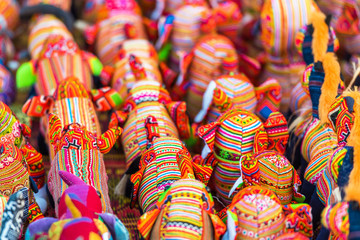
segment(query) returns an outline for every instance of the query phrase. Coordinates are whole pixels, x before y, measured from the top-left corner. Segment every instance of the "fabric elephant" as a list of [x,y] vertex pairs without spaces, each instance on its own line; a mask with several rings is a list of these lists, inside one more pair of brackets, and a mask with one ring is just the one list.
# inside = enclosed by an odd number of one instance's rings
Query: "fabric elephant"
[[125,40],[132,39],[147,39],[140,10],[136,1],[133,0],[129,1],[125,0],[121,1],[105,0],[100,8],[100,12],[97,12],[97,21],[95,25],[87,27],[85,30],[85,36],[87,43],[95,46],[95,52],[103,64],[111,66],[115,65],[115,60],[117,56],[117,52],[121,49]]
[[195,123],[199,123],[205,119],[205,123],[214,122],[223,113],[227,110],[233,107],[239,107],[250,112],[256,113],[261,119],[266,120],[272,112],[276,112],[279,111],[281,96],[281,88],[278,82],[274,79],[269,79],[260,86],[256,88],[245,75],[227,75],[225,76],[221,76],[214,81],[211,81],[204,94],[202,108],[196,116],[194,120]]
[[[214,214],[214,203],[211,194],[207,192],[204,184],[194,179],[180,179],[171,185],[170,188],[161,195],[154,209],[143,214],[138,223],[138,228],[142,236],[146,239],[154,239],[154,240],[173,237],[191,240],[202,239],[220,239],[220,236],[225,232],[226,228],[225,224]],[[183,209],[180,211],[177,209]]]
[[152,121],[150,118],[148,124],[144,120],[152,116],[156,119],[158,126],[158,132],[155,133],[162,137],[170,137],[186,139],[190,137],[190,129],[189,120],[186,111],[186,104],[183,102],[178,102],[172,101],[167,91],[163,88],[161,86],[159,82],[145,80],[143,79],[135,83],[130,91],[123,107],[123,111],[117,111],[119,121],[123,126],[124,131],[121,137],[121,140],[125,154],[127,169],[136,158],[140,157],[145,150],[148,144],[147,136],[149,131],[153,132],[151,128]]
[[59,200],[59,219],[47,217],[29,225],[25,235],[25,239],[37,239],[38,236],[44,237],[62,239],[76,239],[80,238],[87,239],[95,239],[96,237],[102,239],[122,239],[126,240],[130,239],[128,231],[118,218],[114,215],[109,213],[102,213],[101,198],[96,190],[74,175],[65,171],[58,171],[61,178],[69,187],[64,192]]
[[[240,108],[235,107],[227,111],[214,122],[198,128],[198,136],[203,139],[205,143],[201,156],[196,156],[192,159],[195,163],[212,168],[214,172],[204,172],[206,183],[210,180],[215,187],[217,194],[225,204],[225,206],[231,203],[232,195],[238,192],[245,178],[249,177],[250,184],[259,177],[259,172],[257,162],[253,158],[257,153],[261,153],[266,150],[275,150],[275,157],[277,153],[281,162],[288,162],[287,159],[280,156],[285,152],[288,136],[287,123],[283,115],[277,112],[271,114],[265,123],[264,123],[254,114]],[[278,169],[273,173],[278,176],[285,174],[287,178],[291,179],[287,185],[291,190],[291,186],[296,186],[299,182],[297,175],[292,169],[291,177],[288,170],[276,172]],[[285,168],[293,169],[291,164],[288,163],[281,165]],[[292,195],[285,198],[292,199]]]
[[99,193],[101,200],[102,212],[107,212],[112,213],[108,192],[107,177],[103,158],[103,154],[109,152],[120,135],[122,130],[117,125],[116,117],[109,125],[109,129],[101,135],[95,135],[89,131],[83,126],[78,123],[71,123],[63,127],[60,119],[55,114],[50,114],[49,121],[49,139],[55,154],[51,161],[51,167],[48,176],[48,188],[55,202],[55,208],[57,216],[59,216],[59,199],[67,187],[63,180],[59,175],[59,171],[67,171],[82,179],[87,184],[95,188]]
[[227,211],[227,231],[223,238],[224,240],[245,239],[276,239],[288,233],[297,233],[307,239],[312,236],[313,232],[310,206],[306,204],[290,204],[282,206],[276,195],[270,190],[266,188],[258,186],[243,188],[234,198]]

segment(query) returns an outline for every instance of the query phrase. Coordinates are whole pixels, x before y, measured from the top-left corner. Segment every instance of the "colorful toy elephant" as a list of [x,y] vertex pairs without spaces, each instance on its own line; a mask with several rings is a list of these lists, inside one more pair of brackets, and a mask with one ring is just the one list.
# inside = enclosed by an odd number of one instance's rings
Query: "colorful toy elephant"
[[[279,113],[272,113],[264,124],[261,121],[256,115],[240,108],[232,108],[227,111],[214,122],[198,128],[198,136],[203,139],[205,143],[201,156],[195,156],[193,161],[202,166],[212,167],[214,171],[211,177],[217,194],[226,205],[230,204],[234,192],[238,192],[240,188],[239,185],[245,180],[242,178],[249,178],[249,184],[256,184],[260,176],[261,168],[255,158],[257,153],[261,155],[264,150],[276,150],[266,161],[273,159],[273,163],[264,163],[264,165],[281,164],[283,169],[275,168],[272,175],[280,177],[284,173],[284,178],[291,179],[285,185],[290,189],[300,183],[299,180],[291,165],[285,158],[281,156],[285,151],[288,137],[287,124],[284,116]],[[292,198],[292,194],[284,198],[285,202]],[[206,176],[206,180],[210,181],[209,171]],[[269,171],[264,168],[264,177],[268,176],[265,172]],[[290,193],[295,193],[291,189]],[[289,169],[291,173],[289,176]]]
[[286,233],[292,233],[297,232],[305,237],[312,237],[313,232],[311,214],[311,208],[306,204],[291,204],[282,206],[278,198],[271,190],[257,186],[244,188],[236,195],[233,200],[227,211],[227,231],[223,238],[224,240],[247,239],[278,239],[277,237],[284,235]]
[[115,1],[113,0],[105,0],[102,5],[101,10],[97,13],[98,15],[97,23],[95,25],[88,27],[85,31],[86,42],[91,45],[95,44],[95,52],[103,64],[111,66],[115,63],[114,61],[117,56],[117,52],[121,49],[124,41],[130,39],[147,39],[140,10],[136,1],[132,0]]
[[195,123],[200,123],[205,119],[207,123],[214,122],[224,112],[233,107],[239,107],[250,112],[256,113],[261,119],[266,120],[272,112],[276,112],[279,111],[281,96],[281,88],[278,82],[274,79],[269,79],[260,86],[256,88],[245,75],[236,75],[232,76],[226,75],[218,78],[214,81],[211,81],[206,90],[203,96],[203,105],[201,110],[196,116],[194,120]]
[[64,171],[58,171],[61,177],[69,187],[62,195],[59,202],[59,219],[47,217],[31,224],[29,226],[25,235],[25,239],[37,239],[37,237],[43,237],[45,236],[51,239],[80,239],[122,239],[126,240],[130,239],[129,234],[125,227],[115,215],[107,213],[102,213],[101,199],[96,190],[92,187],[88,185],[79,178],[68,172]]
[[266,52],[266,64],[261,78],[263,81],[269,78],[276,78],[281,84],[283,97],[282,99],[281,110],[284,114],[287,112],[290,99],[290,93],[297,83],[303,72],[305,65],[301,57],[298,53],[295,47],[295,36],[301,27],[309,23],[312,12],[317,11],[315,3],[311,0],[300,1],[300,0],[283,1],[271,0],[265,0],[261,13],[261,40]]
[[143,214],[138,223],[138,228],[142,236],[146,239],[155,239],[180,238],[189,240],[212,239],[220,239],[220,236],[225,232],[226,228],[225,224],[214,214],[214,203],[211,194],[207,192],[204,184],[196,180],[190,179],[180,179],[171,185],[170,188],[161,195],[154,209]]
[[118,111],[118,115],[119,121],[123,126],[124,131],[121,137],[121,140],[125,154],[127,169],[136,158],[140,157],[145,150],[148,144],[148,131],[152,131],[151,127],[153,122],[150,118],[148,124],[144,121],[151,116],[156,119],[158,126],[158,132],[155,133],[161,137],[170,137],[186,139],[190,137],[190,129],[189,120],[186,111],[186,104],[183,102],[176,102],[172,101],[167,91],[161,87],[160,82],[142,80],[136,82],[131,89],[123,107],[124,111],[122,112]]
[[55,155],[51,162],[51,166],[48,177],[48,188],[55,201],[56,212],[59,217],[59,204],[58,200],[62,194],[67,188],[62,179],[58,175],[61,170],[70,172],[79,177],[87,184],[95,188],[101,197],[102,212],[112,212],[108,194],[107,175],[103,158],[103,154],[109,152],[121,133],[121,128],[117,126],[115,118],[111,124],[108,130],[101,135],[96,136],[89,131],[83,126],[77,123],[72,123],[62,127],[62,121],[55,115],[51,113],[49,121],[49,136]]

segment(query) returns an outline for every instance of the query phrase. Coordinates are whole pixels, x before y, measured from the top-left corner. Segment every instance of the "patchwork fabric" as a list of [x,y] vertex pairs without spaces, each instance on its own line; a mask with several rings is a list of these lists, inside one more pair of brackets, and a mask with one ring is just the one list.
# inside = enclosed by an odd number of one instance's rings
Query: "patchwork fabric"
[[270,190],[258,186],[256,187],[248,187],[239,192],[234,198],[227,211],[228,219],[227,231],[230,239],[235,239],[239,238],[244,239],[261,239],[265,238],[274,239],[285,232],[285,215],[282,209],[282,207],[276,195]]
[[10,143],[15,145],[18,147],[20,147],[22,143],[23,139],[21,127],[20,123],[13,114],[9,107],[7,105],[0,101],[0,137],[1,143]]
[[350,221],[349,216],[350,206],[349,202],[340,202],[333,205],[327,206],[324,210],[323,209],[321,222],[324,227],[330,230],[331,234],[336,239],[348,239],[350,232]]
[[[205,185],[198,181],[189,179],[181,179],[172,184],[170,188],[160,197],[155,209],[144,214],[140,219],[138,223],[138,227],[140,232],[145,239],[149,239],[152,238],[152,230],[156,221],[160,221],[159,229],[156,230],[161,238],[183,238],[195,240],[207,239],[206,236],[212,236],[217,240],[218,240],[225,231],[226,227],[214,213],[212,196],[205,190]],[[177,209],[183,209],[180,211]]]
[[285,220],[286,228],[286,232],[290,233],[292,232],[293,233],[298,232],[309,238],[313,238],[313,227],[312,222],[311,207],[307,204],[291,204],[283,206],[283,210],[286,216]]
[[272,112],[266,122],[264,124],[265,129],[267,133],[269,144],[267,148],[267,149],[271,150],[275,150],[281,154],[285,153],[288,140],[289,136],[287,125],[288,125],[286,120],[284,116],[280,113],[278,112]]

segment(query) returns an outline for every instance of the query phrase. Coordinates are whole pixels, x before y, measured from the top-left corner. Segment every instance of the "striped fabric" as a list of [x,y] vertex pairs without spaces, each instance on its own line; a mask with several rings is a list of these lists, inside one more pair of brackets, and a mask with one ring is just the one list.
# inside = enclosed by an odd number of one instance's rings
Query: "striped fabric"
[[194,56],[189,69],[188,78],[190,85],[186,99],[188,105],[189,117],[194,118],[201,108],[202,100],[203,95],[210,81],[222,75],[228,74],[232,72],[236,74],[238,66],[238,60],[236,51],[233,45],[229,39],[223,36],[216,34],[210,34],[200,39],[194,48]]
[[291,93],[291,95],[289,105],[290,110],[294,113],[303,108],[311,108],[311,102],[309,95],[305,92],[301,82],[297,83],[299,84],[296,84]]
[[[92,102],[84,86],[75,79],[71,78],[61,82],[57,88],[54,95],[55,102],[50,108],[49,112],[55,114],[60,118],[62,126],[63,127],[71,123],[78,123],[86,127],[87,130],[91,132],[96,136],[98,136],[101,134],[101,130],[99,122]],[[43,126],[46,126],[46,133],[49,133],[49,121],[47,116],[42,119]],[[55,156],[54,151],[52,147],[50,147],[50,159],[53,159]]]
[[210,15],[210,10],[206,5],[202,6],[184,5],[176,10],[173,14],[175,18],[173,24],[173,28],[171,36],[172,49],[170,59],[171,59],[170,66],[175,71],[179,69],[179,58],[177,52],[179,51],[183,51],[186,53],[190,53],[199,38],[201,37],[202,33],[200,29],[201,27],[201,21],[204,15]]
[[315,117],[305,133],[303,142],[301,148],[302,155],[307,162],[309,162],[306,170],[304,175],[305,179],[311,183],[315,184],[321,176],[326,166],[327,162],[331,156],[334,150],[333,150],[337,145],[337,139],[336,135],[332,129],[327,125],[322,125],[318,119]]
[[136,106],[134,110],[130,112],[123,128],[124,130],[121,139],[126,159],[127,169],[135,159],[142,154],[145,149],[147,145],[147,137],[145,125],[145,119],[150,115],[156,118],[159,127],[159,131],[160,137],[170,137],[179,138],[179,134],[177,129],[166,108],[162,103],[156,102],[143,102]]
[[131,24],[136,31],[136,39],[146,39],[146,35],[141,16],[133,13],[129,13],[125,12],[125,13],[118,14],[102,21],[99,24],[99,32],[98,30],[95,46],[95,51],[97,55],[103,64],[108,65],[112,65],[116,56],[117,52],[121,47],[124,41],[129,38],[126,32],[126,26]]
[[[353,238],[357,239],[358,234],[357,227],[353,228],[351,226],[352,223],[356,223],[358,218],[358,214],[352,214],[349,212],[353,211],[357,212],[358,210],[354,205],[358,203],[354,202],[346,202],[341,202],[331,205],[327,206],[323,211],[321,222],[325,228],[330,230],[330,234],[329,239],[351,239],[351,230],[355,229]],[[357,217],[356,219],[351,219],[351,216]]]
[[147,157],[151,152],[152,157],[145,168],[140,186],[139,193],[139,204],[144,212],[154,209],[158,199],[165,190],[173,183],[181,178],[180,167],[177,161],[177,153],[185,148],[181,142],[175,138],[164,137],[156,139],[153,143],[152,147],[144,153],[141,161]]
[[[225,232],[226,227],[214,213],[214,203],[211,195],[207,192],[204,184],[196,180],[188,179],[181,179],[172,184],[170,188],[158,202],[156,209],[144,214],[140,219],[138,223],[138,228],[145,239],[156,239],[153,234],[158,234],[163,239],[186,239],[193,240],[212,239],[219,240],[221,235]],[[160,222],[159,229],[152,229],[157,218]]]
[[146,79],[151,81],[162,82],[162,78],[161,74],[159,70],[158,61],[158,57],[156,51],[150,42],[144,39],[137,39],[135,40],[127,40],[123,42],[122,49],[118,54],[118,55],[122,55],[122,58],[119,56],[115,59],[115,65],[114,63],[115,70],[111,81],[111,85],[115,90],[119,92],[120,96],[124,99],[126,98],[129,89],[131,89],[136,79],[134,74],[129,63],[129,58],[130,54],[134,55],[138,58],[142,65],[145,71],[146,75]]
[[19,20],[19,6],[16,0],[3,0],[1,1],[0,2],[0,31],[3,30],[14,30],[14,29],[17,24]]
[[102,154],[96,149],[83,149],[79,150],[62,148],[55,156],[52,160],[51,167],[48,174],[48,184],[49,190],[54,199],[56,210],[58,207],[58,200],[68,186],[61,178],[58,173],[61,169],[71,173],[82,179],[85,183],[92,186],[101,193],[102,212],[108,212],[112,213],[108,191],[108,184],[107,186],[108,179]]
[[[254,112],[257,102],[254,86],[250,82],[245,75],[236,75],[234,76],[223,76],[219,77],[216,81],[216,87],[222,90],[231,100],[233,106],[237,106],[251,112]],[[217,106],[212,105],[208,111],[208,115],[207,121],[212,122],[216,120],[220,116],[222,112],[220,110]]]
[[324,171],[321,177],[318,181],[316,187],[316,191],[318,196],[321,202],[326,206],[336,203],[340,200],[335,197],[334,191],[338,187],[337,182],[339,174],[339,168],[342,166],[343,160],[347,152],[346,148],[341,147],[336,149],[327,163]]
[[7,142],[13,144],[20,148],[23,143],[23,137],[21,131],[21,125],[19,121],[12,112],[10,108],[7,105],[0,101],[0,142],[3,143]]
[[4,195],[0,195],[0,214],[1,212],[0,217],[0,223],[2,220],[2,216],[6,205],[9,198],[9,197]]
[[310,14],[315,8],[312,0],[265,0],[261,15],[261,27],[262,31],[261,38],[264,47],[266,51],[267,59],[267,63],[262,78],[264,80],[270,77],[277,79],[282,87],[282,92],[283,94],[281,108],[281,112],[287,112],[290,99],[290,95],[291,91],[298,82],[300,76],[301,76],[305,66],[302,59],[295,46],[295,40],[296,34],[304,25],[308,24],[310,18]]
[[39,4],[47,4],[55,6],[62,9],[62,10],[66,11],[70,11],[72,1],[70,0],[25,0],[24,6],[31,6]]
[[227,212],[228,220],[227,230],[229,235],[229,239],[275,239],[285,232],[285,216],[280,202],[274,193],[268,189],[257,186],[258,187],[248,187],[239,192],[234,198],[234,200],[229,207]]
[[28,50],[30,53],[32,59],[38,59],[40,53],[46,40],[50,35],[55,34],[63,36],[66,39],[73,39],[72,35],[61,21],[52,15],[45,14],[47,15],[42,15],[36,19],[36,22],[31,28],[28,40]]
[[229,111],[221,116],[217,121],[221,123],[217,129],[215,134],[214,151],[214,155],[218,162],[214,172],[215,182],[215,187],[218,194],[226,204],[230,204],[232,198],[228,196],[231,188],[236,181],[241,175],[239,165],[240,157],[253,154],[255,142],[255,135],[261,131],[265,131],[262,123],[258,117],[251,113],[240,109],[229,110]]

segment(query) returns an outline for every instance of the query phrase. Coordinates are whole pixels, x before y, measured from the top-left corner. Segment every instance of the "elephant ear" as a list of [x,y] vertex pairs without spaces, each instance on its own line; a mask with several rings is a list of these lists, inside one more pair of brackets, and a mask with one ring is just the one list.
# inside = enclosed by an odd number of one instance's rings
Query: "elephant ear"
[[50,114],[49,117],[49,133],[50,143],[54,146],[56,146],[61,137],[62,128],[62,124],[60,119],[54,114]]
[[154,239],[160,239],[160,227],[163,213],[166,209],[159,210],[161,209],[156,208],[152,210],[147,212],[141,216],[138,222],[138,229],[141,235],[143,236],[145,240]]
[[269,117],[272,112],[276,112],[279,111],[280,107],[281,97],[282,97],[281,92],[281,87],[279,83],[276,79],[269,78],[262,84],[258,87],[255,88],[256,96],[258,101],[255,112],[264,122]]
[[217,89],[215,81],[211,81],[208,85],[203,95],[202,108],[196,116],[195,115],[194,121],[197,123],[199,123],[203,121],[206,116],[209,109],[212,104],[213,104],[214,100],[214,95],[215,89]]
[[45,218],[43,218],[31,223],[28,227],[26,232],[25,235],[25,239],[34,239],[35,236],[39,234],[43,233],[47,234],[52,224],[60,220],[56,219],[58,218],[47,217]]
[[286,150],[287,143],[289,138],[289,136],[286,118],[279,112],[272,112],[269,117],[264,124],[265,129],[267,133],[269,144],[267,149],[270,150],[274,150],[282,154],[284,154]]
[[172,119],[175,123],[179,132],[180,138],[182,139],[186,139],[190,138],[191,132],[190,121],[186,111],[187,107],[185,102],[171,102],[165,105]]
[[188,179],[186,178],[195,179],[195,176],[194,171],[192,165],[192,159],[190,154],[185,148],[184,150],[178,151],[176,154],[176,158],[180,172],[181,172],[181,178]]
[[98,146],[101,153],[108,153],[114,145],[116,141],[121,134],[122,132],[122,128],[118,126],[113,126],[110,128],[105,132],[98,138],[97,139],[97,146]]
[[91,90],[92,101],[93,101],[96,110],[99,111],[108,111],[123,103],[123,100],[117,91],[109,87],[103,87],[103,88]]
[[225,234],[224,235],[228,237],[225,239],[234,240],[236,239],[237,231],[236,229],[239,224],[238,216],[237,214],[233,212],[229,209],[228,211],[227,209],[227,230]]
[[16,84],[17,88],[22,88],[29,87],[35,84],[37,79],[35,72],[36,72],[36,62],[34,61],[28,61],[30,62],[23,63],[19,68],[16,73]]
[[208,239],[210,240],[214,239],[215,240],[219,240],[226,230],[226,226],[217,215],[210,213],[207,212],[203,210],[204,222],[203,234],[205,235],[204,239]]
[[22,111],[26,114],[31,117],[41,117],[45,115],[54,102],[53,98],[54,97],[41,95],[42,96],[35,96],[30,99],[29,98],[23,106]]
[[202,151],[201,157],[204,159],[212,152],[214,148],[215,138],[216,132],[221,123],[216,121],[200,127],[199,126],[198,132],[198,136],[202,139],[203,139],[206,145],[205,146]]
[[28,192],[29,192],[27,188],[23,188],[18,191],[10,196],[6,205],[4,211],[2,218],[0,236],[1,239],[19,239],[24,225],[26,222],[28,216],[29,206],[29,199]]

